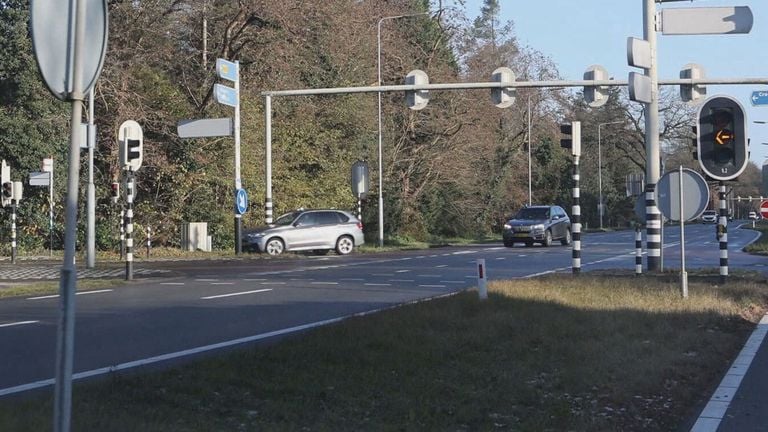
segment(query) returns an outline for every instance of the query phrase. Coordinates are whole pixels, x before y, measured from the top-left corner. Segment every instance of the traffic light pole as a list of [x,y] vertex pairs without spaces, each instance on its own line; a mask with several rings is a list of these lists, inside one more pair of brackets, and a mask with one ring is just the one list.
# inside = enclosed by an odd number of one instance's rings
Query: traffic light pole
[[719,254],[719,266],[720,282],[721,284],[726,282],[728,274],[728,244],[727,225],[728,221],[726,195],[726,187],[724,181],[719,181],[719,219],[718,226]]
[[14,265],[16,261],[17,251],[17,232],[16,228],[17,208],[17,204],[16,200],[13,200],[11,206],[11,261]]
[[135,190],[135,180],[133,170],[129,168],[126,172],[127,173],[126,190],[126,208],[124,222],[125,228],[126,258],[126,271],[125,280],[133,280],[133,233],[134,229],[133,222],[133,205]]
[[580,196],[580,187],[579,156],[575,154],[573,164],[573,188],[572,192],[573,198],[572,214],[573,218],[572,229],[572,273],[578,275],[581,270],[581,219]]

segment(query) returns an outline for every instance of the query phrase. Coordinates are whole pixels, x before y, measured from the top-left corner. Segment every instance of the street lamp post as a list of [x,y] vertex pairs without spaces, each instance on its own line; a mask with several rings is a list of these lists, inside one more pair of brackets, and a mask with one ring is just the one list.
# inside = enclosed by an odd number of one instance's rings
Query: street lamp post
[[[378,187],[379,191],[378,198],[378,211],[379,247],[383,247],[384,235],[384,230],[383,225],[384,221],[383,212],[383,166],[382,143],[382,97],[381,92],[378,92],[378,174]],[[415,14],[382,17],[378,22],[377,27],[377,84],[380,88],[382,82],[381,75],[381,26],[383,21],[429,14],[429,11]]]
[[598,126],[598,169],[599,191],[598,213],[599,215],[599,227],[602,231],[603,227],[603,211],[604,213],[602,190],[602,168],[601,145],[601,127],[607,125],[623,123],[623,121],[613,121],[615,122],[600,123]]

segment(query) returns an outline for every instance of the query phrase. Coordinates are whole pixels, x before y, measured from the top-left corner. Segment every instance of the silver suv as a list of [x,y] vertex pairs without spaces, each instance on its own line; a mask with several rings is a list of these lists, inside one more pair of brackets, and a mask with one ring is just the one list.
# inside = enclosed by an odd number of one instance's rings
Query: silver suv
[[521,243],[531,247],[535,241],[546,247],[550,246],[554,240],[559,240],[562,245],[569,245],[571,241],[571,222],[566,212],[560,206],[531,206],[523,208],[514,216],[503,225],[503,242],[505,247],[513,247],[514,243]]
[[300,209],[293,212],[285,214],[277,218],[272,225],[249,231],[243,237],[243,249],[264,252],[270,255],[278,255],[286,251],[314,251],[319,254],[324,254],[333,249],[340,255],[345,255],[351,253],[355,247],[364,243],[363,224],[353,215],[345,211],[329,209],[311,210]]

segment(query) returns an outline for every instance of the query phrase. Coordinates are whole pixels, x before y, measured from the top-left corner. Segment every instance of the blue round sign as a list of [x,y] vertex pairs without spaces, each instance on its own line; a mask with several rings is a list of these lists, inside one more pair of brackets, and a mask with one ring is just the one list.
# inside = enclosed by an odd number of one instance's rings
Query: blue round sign
[[235,208],[238,214],[243,214],[247,211],[248,205],[248,199],[246,191],[243,189],[237,189],[236,191],[235,204]]

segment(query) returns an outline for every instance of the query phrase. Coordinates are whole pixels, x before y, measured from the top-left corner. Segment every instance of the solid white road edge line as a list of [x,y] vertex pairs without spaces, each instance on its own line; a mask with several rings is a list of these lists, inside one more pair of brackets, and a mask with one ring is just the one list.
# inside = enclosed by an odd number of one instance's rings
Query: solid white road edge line
[[[256,341],[306,330],[340,322],[350,318],[365,316],[396,308],[453,296],[464,291],[458,291],[399,304],[315,322],[256,335],[189,349],[147,358],[77,373],[72,376],[73,381],[152,364],[196,354]],[[51,378],[11,387],[0,389],[0,397],[54,385],[55,380]]]
[[[110,289],[105,289],[103,290],[81,291],[75,293],[75,295],[80,295],[93,294],[111,292],[114,290]],[[26,300],[37,300],[46,299],[57,298],[60,296],[57,294],[53,295],[51,295],[34,297],[26,298]]]

